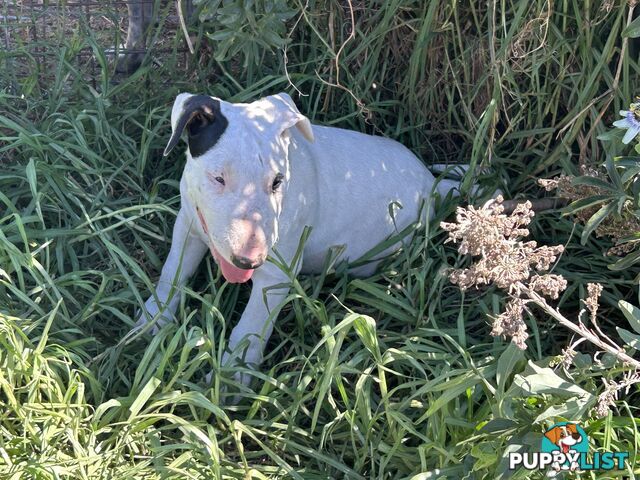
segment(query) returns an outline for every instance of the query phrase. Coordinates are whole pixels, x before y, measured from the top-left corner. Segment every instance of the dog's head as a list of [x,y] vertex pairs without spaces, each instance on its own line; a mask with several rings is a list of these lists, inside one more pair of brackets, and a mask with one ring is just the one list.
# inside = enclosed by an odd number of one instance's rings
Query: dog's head
[[565,454],[569,449],[570,447],[582,441],[582,435],[577,431],[576,424],[568,423],[561,426],[557,426],[551,429],[544,434],[553,444],[558,446]]
[[210,250],[222,269],[223,274],[228,281],[237,283],[248,281],[254,270],[264,263],[269,250],[277,241],[280,215],[289,180],[289,160],[290,128],[295,126],[309,142],[314,140],[310,121],[298,111],[290,97],[283,93],[265,98],[249,104],[232,104],[213,97],[183,93],[176,98],[171,114],[172,136],[165,150],[165,156],[175,147],[183,133],[187,134],[188,154],[183,177],[186,184],[188,196],[208,237]]

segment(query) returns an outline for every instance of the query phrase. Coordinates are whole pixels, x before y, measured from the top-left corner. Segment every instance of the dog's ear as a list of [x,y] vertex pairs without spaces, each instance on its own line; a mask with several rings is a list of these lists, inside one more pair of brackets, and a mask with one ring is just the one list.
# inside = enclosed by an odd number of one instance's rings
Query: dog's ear
[[311,124],[308,118],[302,115],[289,95],[285,93],[279,93],[279,94],[267,97],[268,101],[276,108],[279,134],[294,126],[301,132],[305,139],[310,142],[314,142],[314,136]]
[[220,113],[220,100],[204,95],[195,95],[187,93],[182,93],[177,96],[174,102],[171,115],[172,135],[164,151],[166,157],[179,141],[185,129],[187,129],[189,150],[193,157],[200,155],[215,145],[227,126],[227,119]]
[[576,424],[571,423],[567,423],[566,425],[567,431],[571,434],[579,433],[577,431]]
[[555,427],[550,430],[544,433],[545,437],[549,439],[554,445],[557,445],[558,440],[560,439],[561,431],[559,427]]

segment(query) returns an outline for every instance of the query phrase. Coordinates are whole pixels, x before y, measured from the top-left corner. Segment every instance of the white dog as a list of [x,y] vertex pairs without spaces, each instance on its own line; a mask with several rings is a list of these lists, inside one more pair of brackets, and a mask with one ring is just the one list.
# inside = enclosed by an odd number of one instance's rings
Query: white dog
[[[319,273],[332,246],[344,247],[341,259],[354,261],[384,240],[418,220],[423,200],[432,194],[436,181],[425,165],[397,141],[340,129],[313,125],[298,110],[287,93],[270,96],[248,104],[232,104],[213,97],[182,93],[176,99],[171,114],[172,135],[164,155],[175,147],[184,131],[188,133],[187,161],[180,184],[181,206],[174,226],[172,244],[155,293],[145,304],[146,310],[137,325],[154,320],[161,324],[172,320],[180,295],[174,294],[191,277],[206,252],[210,251],[227,281],[234,283],[253,282],[250,298],[238,324],[232,331],[224,358],[226,364],[244,363],[255,366],[261,362],[264,345],[272,333],[274,320],[288,291],[290,277],[268,258],[283,259],[295,273]],[[312,227],[301,256],[294,258],[305,226]],[[376,261],[353,270],[355,275],[369,275],[375,270]],[[441,181],[437,188],[442,195],[456,187],[459,182]],[[398,248],[399,244],[378,255],[378,259]]]

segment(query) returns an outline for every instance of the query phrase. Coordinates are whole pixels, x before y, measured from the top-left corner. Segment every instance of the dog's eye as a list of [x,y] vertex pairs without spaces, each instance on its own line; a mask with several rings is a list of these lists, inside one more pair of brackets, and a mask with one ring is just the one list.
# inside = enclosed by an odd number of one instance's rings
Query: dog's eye
[[216,176],[218,177],[215,177],[215,180],[219,183],[224,186],[225,184],[224,178],[220,176]]
[[278,173],[275,177],[272,184],[272,189],[274,192],[278,189],[282,182],[284,178],[284,175],[280,173]]

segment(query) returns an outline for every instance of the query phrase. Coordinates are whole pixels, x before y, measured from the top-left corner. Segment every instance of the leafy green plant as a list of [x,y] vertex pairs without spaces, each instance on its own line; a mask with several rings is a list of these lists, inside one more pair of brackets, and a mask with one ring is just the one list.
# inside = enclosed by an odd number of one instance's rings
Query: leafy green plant
[[[244,102],[279,91],[302,92],[294,101],[313,121],[396,138],[427,162],[487,163],[509,197],[538,194],[533,178],[575,173],[580,158],[600,162],[610,150],[595,139],[613,119],[600,114],[623,107],[637,90],[638,61],[621,45],[632,11],[628,2],[434,2],[399,0],[364,2],[325,1],[286,5],[301,14],[300,21],[272,27],[280,38],[288,39],[286,61],[275,42],[256,43],[258,66],[241,52],[216,59],[201,37],[196,57],[177,54],[181,34],[154,35],[170,46],[129,78],[114,85],[105,55],[98,33],[79,26],[69,36],[43,37],[0,51],[0,211],[0,478],[181,478],[305,478],[456,479],[542,478],[543,472],[508,472],[503,461],[510,450],[538,447],[544,427],[558,418],[581,422],[596,448],[632,452],[625,472],[587,472],[583,479],[634,478],[640,445],[637,385],[623,386],[622,370],[613,358],[583,347],[566,363],[563,351],[574,344],[571,333],[545,317],[529,323],[526,353],[493,336],[487,318],[501,313],[501,295],[491,288],[461,292],[446,276],[446,266],[465,262],[439,229],[461,199],[434,199],[434,222],[419,226],[400,252],[370,278],[353,278],[340,263],[317,277],[300,276],[279,319],[263,365],[236,403],[230,402],[231,373],[219,367],[228,332],[246,303],[247,289],[223,283],[211,258],[204,261],[193,282],[181,290],[177,321],[155,335],[129,336],[135,312],[148,296],[166,255],[179,202],[178,182],[185,158],[179,152],[163,158],[172,99],[183,90]],[[568,281],[556,304],[565,312],[580,312],[587,283],[602,283],[599,328],[633,347],[637,331],[618,306],[620,300],[637,305],[636,271],[607,269],[610,240],[588,235],[583,245],[576,240],[573,220],[545,211],[529,228],[540,244],[565,246],[553,269]],[[602,416],[594,414],[601,397],[609,400]],[[243,42],[257,42],[245,24]],[[267,7],[264,2],[251,7],[253,16]],[[213,372],[212,386],[203,379]]]
[[[618,132],[612,131],[599,137],[608,141],[613,151],[607,158],[601,169],[583,167],[583,175],[577,176],[562,175],[556,179],[539,181],[548,190],[555,190],[560,197],[573,201],[566,209],[566,213],[571,215],[584,225],[580,241],[585,244],[592,233],[613,239],[615,244],[607,254],[621,257],[609,267],[617,271],[626,269],[640,262],[640,252],[637,247],[640,240],[640,156],[615,156],[616,147],[610,143],[618,137]],[[627,130],[622,143],[630,143],[640,132],[640,120],[636,119],[636,110],[640,104],[632,104],[629,111],[620,111],[627,117],[623,120],[615,122],[619,128]],[[635,146],[636,151],[640,154],[640,141]]]
[[272,52],[285,46],[288,40],[286,36],[287,30],[286,22],[300,12],[286,0],[195,0],[194,4],[199,8],[199,17],[205,28],[207,37],[213,41],[215,58],[219,61],[227,61],[232,59],[241,63],[246,68],[249,64],[257,66],[264,57],[265,52]]

